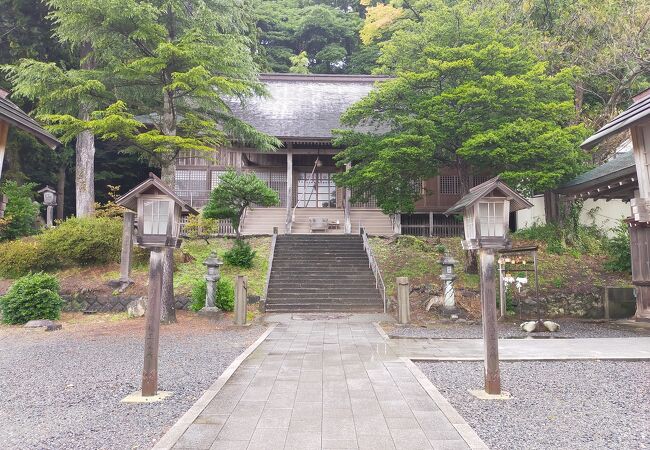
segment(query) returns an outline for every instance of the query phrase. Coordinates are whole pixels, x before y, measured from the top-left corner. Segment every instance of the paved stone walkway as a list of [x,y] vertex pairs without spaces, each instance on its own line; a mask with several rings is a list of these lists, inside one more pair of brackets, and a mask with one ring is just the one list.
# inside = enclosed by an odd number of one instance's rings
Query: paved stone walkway
[[338,321],[288,321],[277,325],[257,348],[245,359],[228,380],[207,393],[170,431],[155,448],[194,449],[342,449],[463,449],[487,447],[413,363],[398,356],[372,323]]
[[[631,360],[650,359],[650,337],[632,337],[628,338],[594,338],[564,339],[560,338],[548,339],[499,339],[499,357],[500,361],[511,360],[565,360],[588,359]],[[483,339],[389,339],[389,344],[394,352],[400,356],[418,360],[484,360]]]

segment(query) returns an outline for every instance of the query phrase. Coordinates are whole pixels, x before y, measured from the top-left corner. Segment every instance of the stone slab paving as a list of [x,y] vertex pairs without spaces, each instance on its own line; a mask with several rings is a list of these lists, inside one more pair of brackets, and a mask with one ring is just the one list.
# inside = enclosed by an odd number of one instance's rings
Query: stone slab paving
[[461,449],[488,448],[414,364],[398,355],[373,323],[355,316],[337,320],[318,320],[287,317],[265,336],[232,373],[193,407],[196,411],[183,417],[159,443],[155,448],[192,449],[373,449]]
[[[499,359],[520,361],[533,360],[650,360],[650,337],[631,337],[627,338],[527,339],[499,339]],[[474,361],[483,360],[483,339],[412,339],[393,339],[387,340],[393,351],[400,356],[416,360],[431,360]]]

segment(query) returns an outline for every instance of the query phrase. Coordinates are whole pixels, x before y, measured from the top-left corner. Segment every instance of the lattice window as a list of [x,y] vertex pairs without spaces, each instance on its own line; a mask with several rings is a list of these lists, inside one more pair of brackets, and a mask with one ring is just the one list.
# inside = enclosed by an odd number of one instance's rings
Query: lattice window
[[492,178],[493,177],[491,177],[487,175],[476,175],[472,177],[472,187],[479,185],[487,181]]
[[213,170],[211,173],[211,178],[210,189],[212,190],[216,187],[218,186],[220,179],[227,171],[221,170]]
[[460,180],[458,176],[449,176],[442,175],[440,178],[440,193],[450,195],[460,195]]
[[190,191],[205,190],[207,177],[207,172],[203,170],[176,170],[175,181],[176,179],[176,190],[181,191],[186,190]]

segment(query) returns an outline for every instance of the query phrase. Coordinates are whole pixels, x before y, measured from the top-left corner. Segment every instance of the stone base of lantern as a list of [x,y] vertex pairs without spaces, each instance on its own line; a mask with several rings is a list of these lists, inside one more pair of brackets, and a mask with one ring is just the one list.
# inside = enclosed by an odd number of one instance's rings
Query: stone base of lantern
[[198,311],[198,314],[202,316],[213,318],[220,318],[223,314],[222,310],[217,307],[203,307],[202,309]]
[[149,396],[143,396],[141,390],[130,394],[119,402],[124,403],[150,403],[159,402],[164,400],[174,394],[170,391],[158,391],[157,395]]
[[508,400],[513,399],[509,392],[503,391],[499,394],[489,394],[484,390],[480,390],[468,390],[469,393],[475,397],[482,400]]

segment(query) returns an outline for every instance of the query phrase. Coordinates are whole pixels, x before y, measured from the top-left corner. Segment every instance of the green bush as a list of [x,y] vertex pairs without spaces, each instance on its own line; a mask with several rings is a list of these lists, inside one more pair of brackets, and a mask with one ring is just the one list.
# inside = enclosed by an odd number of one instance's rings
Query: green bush
[[[216,306],[225,311],[232,311],[234,308],[234,285],[231,280],[221,277],[217,283],[217,291]],[[189,308],[193,311],[198,311],[204,307],[207,290],[207,284],[205,280],[201,279],[195,282],[191,292],[191,297],[192,301]]]
[[37,273],[22,277],[13,284],[6,295],[0,298],[0,306],[4,323],[21,324],[31,320],[46,319],[59,319],[63,301],[58,293],[60,287],[58,281],[54,276],[43,273]]
[[0,196],[3,192],[7,197],[8,201],[6,207],[4,216],[0,221],[0,241],[5,240],[12,240],[21,237],[31,235],[37,232],[36,219],[39,213],[39,205],[34,202],[34,195],[33,191],[35,184],[31,183],[20,185],[13,181],[7,181],[0,189]]
[[41,237],[45,254],[54,260],[57,267],[66,267],[80,265],[101,264],[119,261],[121,248],[122,221],[112,218],[70,218],[54,228],[47,230]]
[[604,245],[604,249],[607,256],[607,259],[605,263],[605,269],[613,271],[631,273],[631,257],[630,238],[628,226],[623,220],[615,230],[614,236],[605,240]]
[[247,268],[252,267],[254,258],[257,253],[252,248],[250,244],[240,239],[236,239],[232,248],[224,253],[224,259],[227,264],[238,267]]
[[22,239],[0,243],[0,276],[8,278],[16,278],[27,274],[31,272],[46,269],[50,265],[51,259],[45,254],[41,240],[37,238],[24,238]]

